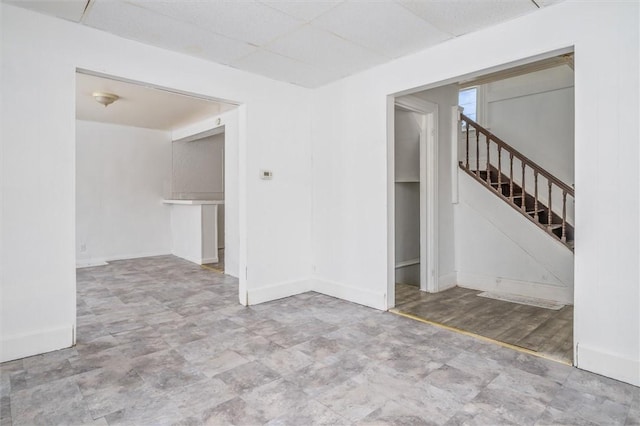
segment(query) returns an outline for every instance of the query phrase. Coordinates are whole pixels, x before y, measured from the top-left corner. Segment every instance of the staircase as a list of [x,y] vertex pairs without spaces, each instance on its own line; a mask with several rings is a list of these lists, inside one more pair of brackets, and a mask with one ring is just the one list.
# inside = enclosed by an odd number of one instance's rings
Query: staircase
[[461,127],[465,144],[464,160],[459,162],[460,168],[497,196],[534,223],[541,229],[573,251],[574,247],[574,228],[568,217],[567,203],[574,200],[574,189],[567,185],[471,119],[463,114],[460,114]]

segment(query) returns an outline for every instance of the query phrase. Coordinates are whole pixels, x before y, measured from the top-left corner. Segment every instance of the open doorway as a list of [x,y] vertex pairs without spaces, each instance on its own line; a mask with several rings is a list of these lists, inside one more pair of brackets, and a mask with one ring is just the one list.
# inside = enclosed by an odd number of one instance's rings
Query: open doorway
[[[483,74],[463,77],[429,89],[417,91],[394,99],[418,98],[436,105],[439,116],[435,187],[426,189],[436,201],[436,231],[433,237],[419,229],[419,238],[434,241],[437,254],[436,268],[427,268],[428,275],[435,273],[434,287],[424,286],[409,272],[414,265],[396,264],[393,286],[395,311],[430,322],[467,332],[566,363],[573,363],[573,252],[574,246],[573,161],[573,55],[564,53]],[[390,196],[394,204],[394,252],[402,261],[407,247],[415,246],[415,206],[425,209],[425,199],[408,198],[408,190],[396,182]],[[398,158],[415,155],[401,145],[403,133],[411,132],[411,120],[394,113],[394,161],[388,164],[398,168]],[[403,204],[413,206],[413,217],[397,207]],[[407,230],[407,223],[413,223],[414,231]],[[420,152],[420,162],[426,160]]]
[[112,261],[159,256],[175,255],[200,265],[210,263],[210,268],[237,277],[240,257],[238,191],[238,159],[239,119],[238,106],[233,103],[80,70],[76,75],[76,256],[78,268],[102,265]]
[[423,291],[435,292],[438,288],[437,213],[437,178],[438,104],[416,97],[404,97],[396,99],[394,110],[394,158],[395,242],[395,281],[416,287]]

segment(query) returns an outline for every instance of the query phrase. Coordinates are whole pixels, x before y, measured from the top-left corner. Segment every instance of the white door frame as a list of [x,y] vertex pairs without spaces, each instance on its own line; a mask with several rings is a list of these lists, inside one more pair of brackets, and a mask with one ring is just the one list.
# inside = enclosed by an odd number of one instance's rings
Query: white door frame
[[420,138],[420,290],[430,292],[437,292],[439,288],[438,283],[438,192],[438,148],[438,105],[434,103],[412,96],[405,96],[398,98],[390,97],[388,105],[388,143],[387,150],[388,186],[387,190],[388,198],[388,271],[387,310],[395,306],[395,129],[395,112],[396,108],[419,114]]

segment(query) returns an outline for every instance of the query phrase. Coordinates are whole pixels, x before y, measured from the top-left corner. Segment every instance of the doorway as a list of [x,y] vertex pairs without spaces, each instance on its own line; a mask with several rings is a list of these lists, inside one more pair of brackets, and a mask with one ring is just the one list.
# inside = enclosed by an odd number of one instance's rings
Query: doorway
[[[396,289],[391,307],[422,320],[453,328],[568,363],[573,360],[573,124],[573,56],[564,53],[482,75],[461,77],[434,87],[414,92],[409,96],[434,102],[440,110],[439,145],[440,152],[438,182],[432,194],[439,198],[436,249],[438,255],[435,292],[421,281],[418,287],[405,272],[389,276],[389,291]],[[397,223],[408,220],[397,205],[407,191],[394,181],[393,202],[393,234],[394,254],[402,253],[404,233]],[[388,151],[394,179],[398,176],[397,128],[393,127],[394,149]],[[551,190],[552,182],[565,182],[560,191]],[[420,238],[434,241],[419,228]],[[400,122],[395,113],[396,106],[394,100],[394,126]],[[419,199],[419,209],[429,206]],[[427,268],[427,284],[433,269]],[[473,106],[468,99],[471,92],[473,96]]]
[[410,96],[394,99],[393,108],[393,137],[390,151],[393,155],[393,161],[389,163],[393,178],[392,184],[389,189],[390,203],[393,207],[393,228],[390,241],[390,252],[393,259],[392,284],[387,294],[390,301],[395,301],[395,282],[403,282],[424,291],[434,292],[438,290],[437,213],[437,142],[438,104]]
[[[110,262],[136,258],[168,255],[172,253],[170,213],[172,206],[163,202],[177,197],[175,192],[180,192],[183,199],[225,199],[218,235],[225,252],[225,273],[239,278],[241,254],[245,248],[240,239],[241,230],[239,192],[239,145],[244,108],[235,103],[84,70],[76,70],[76,260],[78,268],[104,265]],[[176,187],[174,159],[182,163],[182,170],[192,171],[181,176],[183,187]],[[114,103],[106,105],[96,102],[96,93],[117,95]],[[175,141],[183,141],[191,153],[174,158]],[[201,177],[206,174],[208,184],[203,186]],[[240,278],[239,295],[245,282]],[[209,162],[212,154],[218,165]],[[204,151],[196,148],[202,144]]]

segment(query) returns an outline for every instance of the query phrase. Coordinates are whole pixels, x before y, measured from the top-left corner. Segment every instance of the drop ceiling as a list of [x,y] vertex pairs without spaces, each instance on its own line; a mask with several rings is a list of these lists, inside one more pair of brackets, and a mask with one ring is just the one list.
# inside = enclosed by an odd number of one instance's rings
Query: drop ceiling
[[527,14],[562,0],[280,0],[199,1],[177,0],[88,0],[3,0],[3,2],[44,13],[148,44],[187,54],[304,87],[314,88],[366,69],[427,48],[455,37]]

